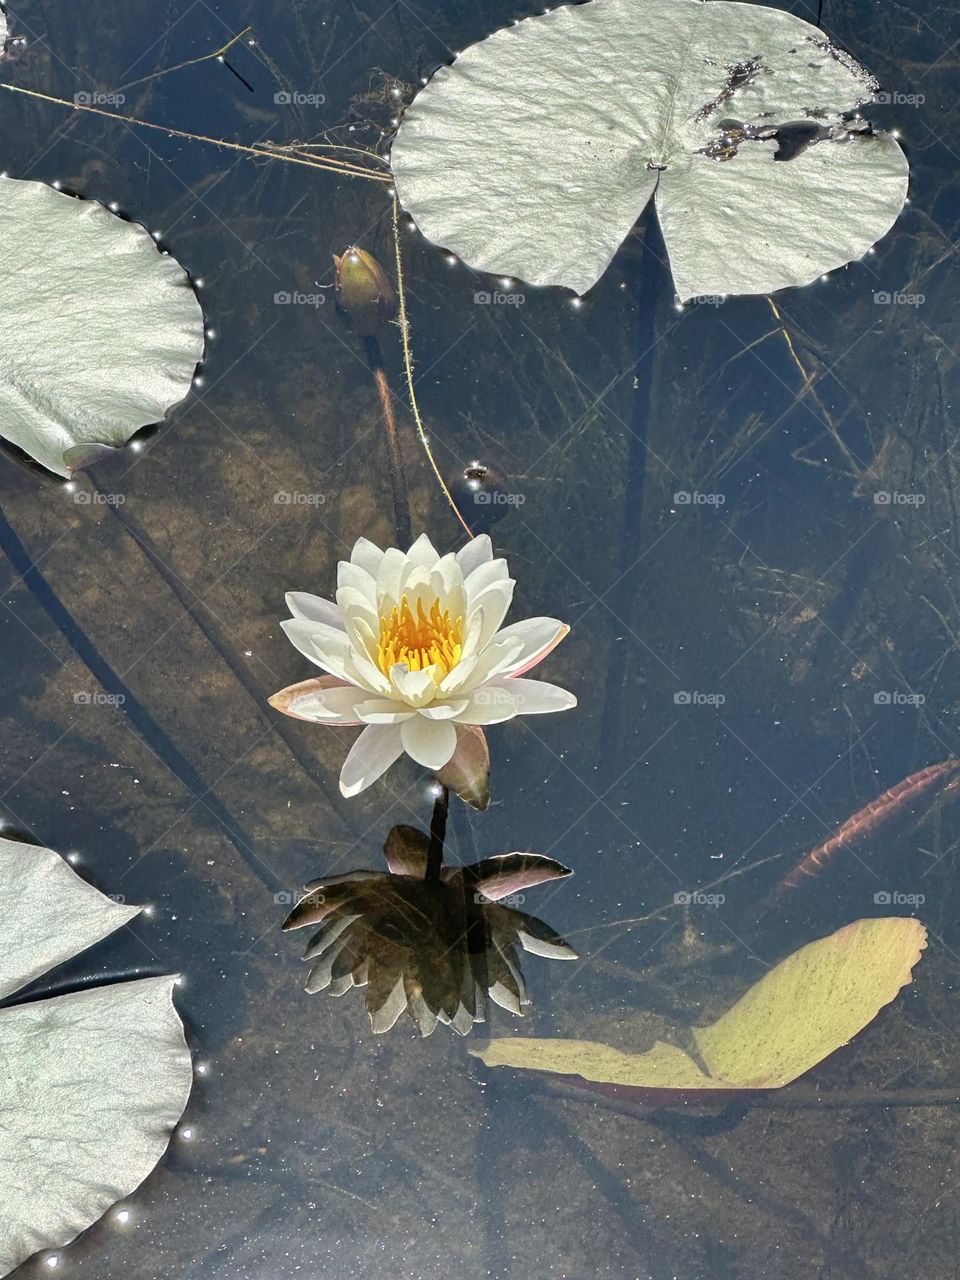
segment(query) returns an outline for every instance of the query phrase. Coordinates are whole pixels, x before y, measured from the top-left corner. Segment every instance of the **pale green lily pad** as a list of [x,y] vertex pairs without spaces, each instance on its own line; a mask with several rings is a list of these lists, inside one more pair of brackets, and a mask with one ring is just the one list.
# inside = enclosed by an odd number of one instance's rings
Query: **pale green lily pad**
[[[0,1275],[7,1274],[37,1250],[62,1248],[144,1180],[159,1160],[186,1105],[192,1082],[192,1063],[172,997],[175,978],[158,977],[97,987],[0,1009]],[[0,995],[7,997],[46,971],[108,935],[140,911],[111,900],[79,878],[56,852],[0,838],[0,932],[5,940],[0,965]]]
[[162,253],[143,226],[120,219],[97,201],[76,199],[41,182],[7,179],[0,181],[0,435],[60,476],[71,475],[71,459],[92,455],[89,446],[121,446],[142,426],[162,421],[168,410],[187,395],[204,346],[203,312],[185,271],[171,255]]
[[[802,284],[860,257],[892,227],[906,199],[909,165],[895,140],[847,117],[874,99],[879,86],[871,75],[809,23],[778,9],[720,0],[591,0],[523,20],[466,49],[451,67],[442,67],[407,109],[390,157],[400,199],[427,238],[445,246],[472,267],[542,285],[561,285],[583,293],[598,280],[653,194],[680,299],[698,295],[760,293]],[[802,121],[824,135],[787,160],[800,136],[794,128],[772,138],[759,134]],[[749,127],[742,137],[728,127],[731,119]]]
[[659,1041],[645,1054],[629,1054],[599,1042],[559,1039],[495,1038],[478,1056],[489,1066],[507,1066],[578,1076],[590,1081],[649,1089],[686,1090],[773,1089],[789,1084],[849,1041],[911,980],[911,972],[926,944],[926,928],[913,918],[862,919],[793,953],[765,975],[730,1010],[710,1026],[692,1029],[692,1038],[705,1071],[682,1049]]

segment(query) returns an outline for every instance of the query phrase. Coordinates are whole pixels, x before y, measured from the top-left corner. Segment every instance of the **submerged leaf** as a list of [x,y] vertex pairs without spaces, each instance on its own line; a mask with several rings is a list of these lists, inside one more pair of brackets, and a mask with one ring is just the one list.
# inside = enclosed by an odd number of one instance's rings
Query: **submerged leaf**
[[[98,987],[0,1009],[0,1205],[0,1275],[12,1270],[38,1249],[63,1247],[145,1179],[162,1155],[187,1102],[192,1082],[191,1060],[172,998],[174,978],[160,977]],[[0,995],[6,996],[110,933],[140,910],[115,903],[81,880],[55,852],[0,838],[0,925],[5,943],[0,961]]]
[[489,1066],[507,1066],[579,1076],[588,1081],[653,1090],[739,1090],[779,1088],[798,1078],[858,1034],[907,983],[927,941],[924,926],[910,917],[859,920],[796,951],[770,971],[715,1023],[691,1032],[703,1069],[679,1047],[659,1042],[645,1054],[629,1054],[604,1044],[580,1040],[498,1038],[477,1054]]
[[0,282],[0,434],[62,477],[97,457],[91,445],[121,446],[141,427],[158,421],[187,394],[204,346],[202,310],[185,272],[172,256],[161,254],[149,233],[140,225],[120,219],[96,201],[73,198],[41,182],[6,179],[0,182],[0,234],[4,268]]
[[441,67],[407,111],[390,157],[400,199],[427,237],[458,254],[471,267],[543,285],[564,285],[582,294],[598,280],[653,194],[680,299],[703,294],[758,293],[807,282],[862,255],[889,230],[906,201],[908,166],[900,147],[890,135],[875,135],[853,112],[874,99],[879,85],[850,55],[830,44],[817,28],[780,9],[716,0],[594,0],[525,19],[468,48],[451,67]]

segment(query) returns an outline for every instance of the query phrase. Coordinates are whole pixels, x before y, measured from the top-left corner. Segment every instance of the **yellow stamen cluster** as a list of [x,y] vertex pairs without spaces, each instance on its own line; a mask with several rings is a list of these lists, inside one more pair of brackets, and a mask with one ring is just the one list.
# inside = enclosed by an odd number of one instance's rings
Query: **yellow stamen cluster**
[[415,614],[410,608],[408,598],[404,595],[399,606],[394,606],[389,615],[381,617],[377,660],[381,671],[388,675],[392,666],[398,663],[406,664],[409,671],[418,671],[432,665],[438,666],[442,678],[461,660],[463,633],[463,617],[451,618],[449,610],[441,611],[439,600],[435,600],[427,613],[421,599],[417,600]]

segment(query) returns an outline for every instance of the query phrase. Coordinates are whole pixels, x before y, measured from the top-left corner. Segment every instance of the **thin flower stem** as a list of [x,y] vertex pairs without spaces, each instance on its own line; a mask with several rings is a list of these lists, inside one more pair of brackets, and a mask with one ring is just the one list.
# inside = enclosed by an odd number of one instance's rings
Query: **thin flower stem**
[[442,785],[435,802],[431,823],[426,879],[438,879],[443,865],[444,849],[449,802],[449,789]]
[[163,76],[191,66],[212,60],[222,59],[230,49],[252,30],[252,26],[247,26],[220,48],[212,52],[155,72],[126,83],[116,88],[118,92],[155,80]]
[[251,146],[181,130],[105,109],[78,103],[63,98],[0,81],[0,88],[54,104],[116,120],[125,124],[162,132],[169,136],[200,142],[258,157],[283,161],[289,163],[338,173],[351,177],[359,177],[388,184],[392,182],[391,175],[328,157],[316,159],[294,155],[265,146]]
[[413,359],[410,340],[402,262],[399,228],[399,204],[395,190],[392,194],[392,220],[399,315],[398,320],[401,335],[404,365],[410,403],[418,436],[432,470],[449,505],[464,530],[472,540],[475,536],[459,509],[437,464],[425,430],[415,394],[413,374]]

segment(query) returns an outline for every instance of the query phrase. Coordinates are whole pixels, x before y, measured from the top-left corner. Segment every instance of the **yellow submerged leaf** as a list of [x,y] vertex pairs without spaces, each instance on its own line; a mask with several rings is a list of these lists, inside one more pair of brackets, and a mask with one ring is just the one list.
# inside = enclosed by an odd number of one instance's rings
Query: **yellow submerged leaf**
[[806,946],[784,959],[744,994],[732,1008],[709,1026],[692,1030],[693,1039],[708,1075],[681,1049],[658,1041],[646,1054],[629,1054],[597,1042],[559,1039],[495,1038],[478,1056],[489,1066],[509,1066],[578,1076],[590,1081],[649,1089],[696,1090],[779,1088],[793,1081],[852,1039],[911,981],[911,972],[926,944],[926,929],[914,918],[862,919]]

